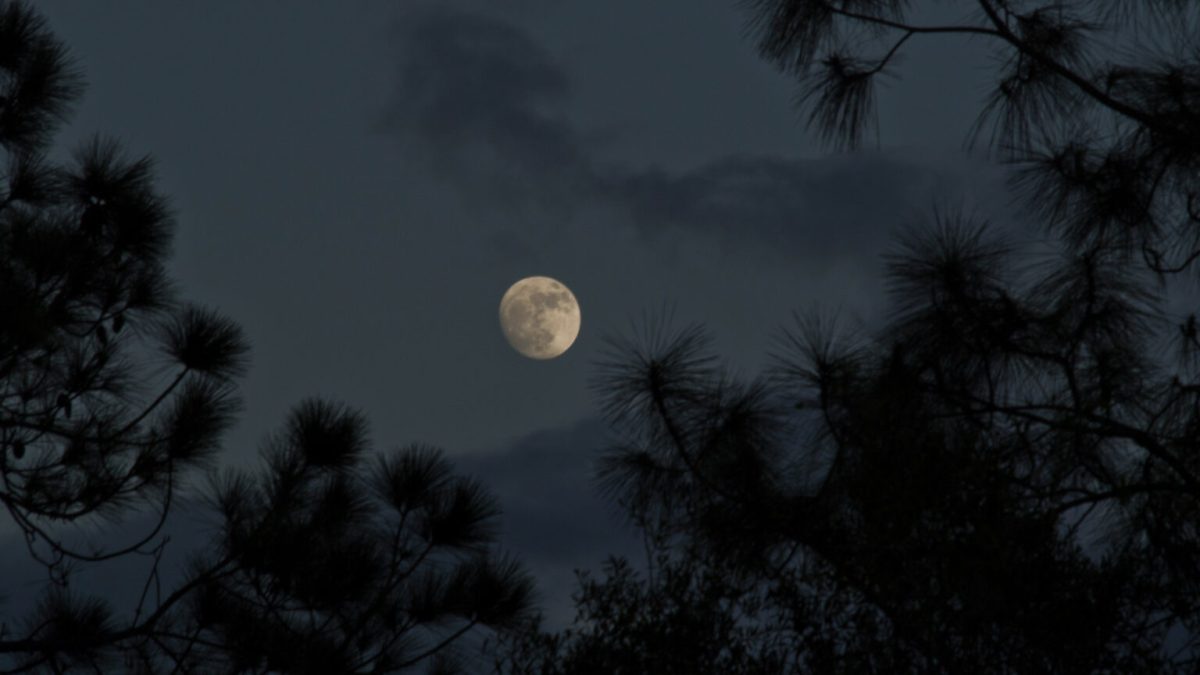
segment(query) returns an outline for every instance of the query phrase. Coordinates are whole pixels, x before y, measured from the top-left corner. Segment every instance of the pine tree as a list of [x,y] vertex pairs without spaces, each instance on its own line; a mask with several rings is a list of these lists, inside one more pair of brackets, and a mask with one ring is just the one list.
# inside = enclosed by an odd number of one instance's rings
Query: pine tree
[[[1033,262],[1007,234],[957,213],[938,213],[903,237],[886,261],[892,309],[877,332],[854,331],[815,311],[788,331],[767,374],[749,383],[724,376],[699,329],[618,343],[599,383],[613,426],[630,440],[605,457],[601,483],[644,531],[669,569],[720,571],[728,611],[707,613],[710,631],[733,619],[744,629],[726,645],[737,653],[781,657],[773,672],[916,673],[1193,673],[1200,665],[1200,386],[1194,312],[1176,316],[1169,301],[1188,291],[1200,251],[1200,22],[1195,2],[1063,2],[977,0],[973,16],[945,26],[913,23],[908,1],[759,0],[749,3],[763,56],[801,80],[809,122],[826,140],[854,148],[870,126],[874,83],[910,42],[971,34],[996,45],[996,84],[973,137],[1010,165],[1024,205],[1058,244],[1056,258]],[[580,621],[562,635],[528,632],[512,637],[510,672],[557,672],[599,645],[654,645],[637,657],[683,664],[699,653],[692,639],[651,642],[679,617],[641,599],[672,593],[660,563],[654,576],[631,579],[617,567],[603,584],[580,587]],[[596,623],[595,602],[616,597],[606,614],[652,612],[631,625]],[[752,661],[723,672],[757,672]]]
[[[295,406],[282,430],[263,447],[264,465],[258,471],[213,473],[205,485],[197,471],[214,467],[222,436],[239,408],[234,383],[247,367],[248,345],[237,325],[214,311],[178,301],[164,268],[174,223],[166,199],[155,190],[150,159],[128,159],[115,142],[99,139],[83,145],[67,167],[49,162],[47,149],[82,87],[64,49],[30,5],[0,1],[0,143],[8,160],[0,200],[0,501],[33,558],[45,565],[49,583],[28,617],[0,617],[0,670],[7,672],[321,673],[455,672],[465,663],[463,646],[481,630],[506,627],[528,613],[532,583],[516,563],[492,547],[498,509],[481,484],[456,476],[441,452],[424,446],[373,453],[366,442],[366,419],[345,405],[310,398]],[[204,494],[222,526],[210,545],[193,555],[186,576],[175,584],[158,565],[167,543],[161,528],[184,489]],[[93,563],[144,556],[152,566],[131,616],[117,612],[97,591],[73,582],[76,571]],[[66,530],[94,532],[97,519],[135,524],[152,512],[152,526],[114,545],[96,535],[81,543]]]

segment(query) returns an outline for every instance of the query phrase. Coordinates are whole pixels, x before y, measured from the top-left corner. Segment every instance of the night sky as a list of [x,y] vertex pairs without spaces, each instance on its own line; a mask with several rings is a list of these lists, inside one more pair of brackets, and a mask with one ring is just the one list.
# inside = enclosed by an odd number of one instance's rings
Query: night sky
[[[704,323],[733,370],[753,375],[794,313],[819,305],[869,324],[884,315],[881,256],[899,229],[922,220],[939,204],[958,206],[1014,229],[1000,170],[983,156],[969,157],[962,148],[988,84],[984,43],[942,38],[909,44],[900,72],[879,94],[878,140],[856,153],[837,153],[818,143],[794,105],[798,86],[759,58],[744,25],[746,13],[730,0],[612,0],[603,3],[501,2],[84,3],[73,0],[42,0],[37,4],[85,74],[89,88],[55,147],[63,154],[96,132],[118,138],[132,154],[154,157],[161,191],[171,198],[178,222],[172,271],[183,297],[211,306],[240,323],[253,345],[252,366],[241,387],[245,413],[226,441],[222,462],[253,462],[262,437],[280,425],[289,407],[308,395],[339,399],[368,414],[377,448],[420,442],[436,445],[497,492],[505,509],[505,542],[536,574],[551,618],[568,616],[572,568],[596,568],[608,553],[638,554],[640,547],[589,483],[590,460],[609,441],[589,384],[607,335],[626,335],[641,317],[671,311],[677,324]],[[507,345],[496,320],[499,298],[513,281],[529,275],[550,275],[570,286],[582,305],[583,329],[571,351],[549,362],[525,359]]]

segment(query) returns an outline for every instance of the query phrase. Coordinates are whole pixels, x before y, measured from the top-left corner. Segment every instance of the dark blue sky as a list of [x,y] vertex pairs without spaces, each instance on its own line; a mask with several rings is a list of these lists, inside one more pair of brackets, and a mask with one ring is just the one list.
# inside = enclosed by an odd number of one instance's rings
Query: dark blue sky
[[[281,423],[289,406],[310,394],[340,399],[368,413],[378,448],[414,442],[435,443],[495,488],[506,506],[507,540],[544,579],[548,603],[563,610],[572,567],[595,567],[607,552],[626,552],[629,544],[588,484],[589,460],[606,441],[587,382],[604,335],[628,332],[631,320],[669,304],[680,322],[704,322],[734,369],[757,370],[791,313],[818,304],[869,320],[881,307],[880,259],[893,232],[925,216],[935,202],[959,204],[1006,222],[998,171],[960,151],[986,87],[984,45],[965,41],[913,42],[897,79],[879,94],[879,141],[863,152],[835,155],[816,143],[793,106],[797,86],[758,58],[743,28],[744,14],[732,0],[613,0],[605,3],[489,2],[92,3],[40,0],[39,8],[82,66],[89,88],[62,140],[64,150],[97,132],[116,137],[134,154],[150,154],[179,218],[173,270],[185,297],[214,306],[240,323],[253,343],[253,364],[242,390],[247,407],[222,456],[229,464],[252,460],[262,437]],[[543,363],[522,358],[507,346],[497,324],[497,302],[513,280],[536,273],[557,277],[573,289],[583,309],[580,339],[564,357]]]

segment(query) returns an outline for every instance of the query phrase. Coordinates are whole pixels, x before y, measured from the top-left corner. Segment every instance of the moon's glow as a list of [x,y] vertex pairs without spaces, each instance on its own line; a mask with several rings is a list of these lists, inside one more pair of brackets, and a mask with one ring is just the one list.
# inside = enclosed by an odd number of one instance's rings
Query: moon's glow
[[550,359],[561,355],[570,347],[578,336],[581,320],[580,308],[573,293],[563,284],[552,278],[541,276],[533,276],[519,280],[508,289],[501,301],[499,310],[500,324],[506,338],[512,347],[524,356],[536,359]]

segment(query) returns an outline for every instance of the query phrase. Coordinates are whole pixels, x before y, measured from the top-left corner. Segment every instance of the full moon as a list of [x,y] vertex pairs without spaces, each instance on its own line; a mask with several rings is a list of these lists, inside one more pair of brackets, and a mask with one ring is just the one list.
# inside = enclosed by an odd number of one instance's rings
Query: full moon
[[566,352],[578,336],[581,320],[580,308],[573,293],[559,281],[545,276],[532,276],[520,280],[513,284],[502,297],[499,309],[500,324],[506,339],[514,349],[526,357],[542,360],[554,358]]

